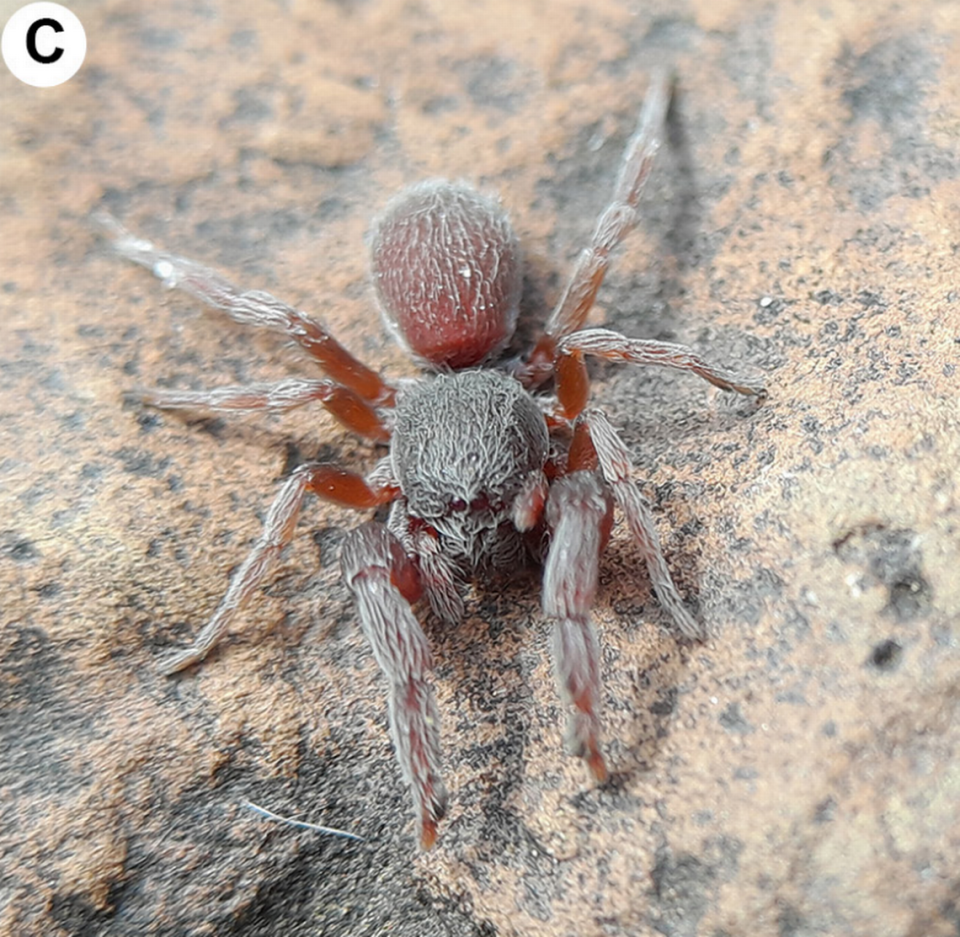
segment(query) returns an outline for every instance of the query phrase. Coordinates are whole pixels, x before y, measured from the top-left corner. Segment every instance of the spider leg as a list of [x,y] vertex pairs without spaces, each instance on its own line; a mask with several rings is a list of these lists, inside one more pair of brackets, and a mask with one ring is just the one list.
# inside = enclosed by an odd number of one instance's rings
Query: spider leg
[[595,778],[601,783],[607,778],[607,770],[599,746],[600,669],[597,636],[590,619],[590,611],[597,588],[599,559],[610,533],[613,506],[609,492],[594,472],[577,471],[558,479],[551,488],[546,506],[546,519],[551,531],[550,544],[544,567],[542,604],[545,615],[554,619],[552,646],[555,672],[562,699],[574,708],[566,736],[568,750],[586,760]]
[[228,386],[200,392],[158,389],[139,391],[134,396],[148,405],[163,409],[186,409],[216,412],[282,412],[302,406],[313,401],[319,401],[341,424],[359,435],[377,442],[387,442],[390,437],[389,430],[377,410],[357,393],[332,381],[289,378],[275,383],[265,383],[243,386]]
[[442,549],[436,532],[422,523],[412,523],[404,500],[397,500],[393,505],[388,521],[388,528],[400,541],[408,555],[415,557],[423,589],[434,614],[446,624],[455,625],[462,620],[464,612],[461,572],[456,563]]
[[221,639],[237,614],[262,582],[282,550],[292,537],[306,492],[311,491],[328,500],[358,508],[370,508],[396,498],[396,489],[389,486],[372,488],[359,476],[326,464],[314,463],[299,466],[283,484],[268,513],[261,535],[236,573],[212,617],[201,630],[191,646],[167,657],[161,664],[162,671],[167,674],[178,672],[202,660]]
[[661,72],[652,76],[637,128],[624,151],[612,200],[600,215],[589,246],[581,252],[561,297],[547,321],[545,332],[555,340],[581,328],[608,269],[610,253],[638,223],[637,208],[641,192],[651,170],[655,155],[660,146],[670,95],[670,81],[666,73]]
[[520,531],[528,531],[535,527],[542,514],[549,490],[548,482],[543,470],[532,471],[524,480],[521,489],[512,506],[512,519],[515,527]]
[[193,261],[158,249],[151,242],[134,236],[108,214],[101,211],[94,219],[112,238],[112,246],[117,253],[129,260],[147,268],[169,288],[177,288],[224,312],[236,322],[279,332],[291,338],[316,359],[320,366],[339,383],[353,390],[366,400],[375,403],[392,404],[396,390],[353,356],[341,345],[314,319],[264,291],[242,291],[215,271]]
[[612,200],[602,212],[597,222],[589,245],[579,255],[561,296],[548,318],[543,336],[535,347],[521,377],[526,386],[537,386],[550,376],[557,342],[565,336],[581,328],[601,286],[609,266],[611,253],[637,224],[639,199],[660,145],[671,95],[671,78],[663,71],[651,76],[649,88],[643,104],[637,128],[628,142],[622,158]]
[[[661,604],[672,618],[683,635],[694,640],[704,637],[704,629],[687,611],[672,579],[662,552],[653,517],[648,504],[637,485],[631,479],[632,467],[628,450],[603,412],[598,409],[590,409],[583,412],[578,421],[571,450],[579,461],[589,464],[594,455],[588,450],[592,448],[604,479],[610,485],[613,495],[624,514],[630,531],[639,546],[655,592]],[[585,440],[583,426],[588,433],[590,440]]]
[[431,654],[425,634],[411,609],[411,603],[420,596],[421,586],[417,572],[398,539],[381,523],[367,522],[351,532],[344,541],[340,559],[344,577],[356,600],[362,628],[389,686],[388,704],[390,729],[402,774],[411,791],[421,830],[421,847],[428,850],[435,842],[437,825],[446,812],[447,793],[440,775],[439,715],[432,689],[426,678],[431,668]]
[[[582,360],[582,355],[595,355],[606,359],[640,365],[654,365],[692,372],[717,387],[742,394],[766,397],[766,391],[763,384],[712,365],[687,346],[650,340],[629,338],[611,330],[596,328],[578,331],[562,339],[558,344],[558,384],[564,379],[564,367],[570,368],[565,359]],[[567,383],[573,387],[574,380],[567,377]],[[583,371],[583,381],[587,377]]]

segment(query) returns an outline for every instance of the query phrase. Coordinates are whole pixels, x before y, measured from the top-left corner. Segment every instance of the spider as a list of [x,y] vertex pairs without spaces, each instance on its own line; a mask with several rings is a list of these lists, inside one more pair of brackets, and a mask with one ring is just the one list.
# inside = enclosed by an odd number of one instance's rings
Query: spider
[[610,536],[614,504],[618,505],[645,562],[654,591],[684,637],[699,638],[703,630],[684,606],[665,563],[649,507],[632,477],[629,452],[603,411],[589,407],[586,356],[687,370],[727,391],[763,397],[763,386],[714,366],[683,345],[629,338],[604,328],[583,328],[615,248],[637,223],[639,198],[659,145],[671,94],[671,80],[660,74],[651,79],[638,124],[623,153],[612,200],[604,209],[534,347],[523,357],[501,360],[516,326],[522,279],[518,241],[501,205],[466,185],[435,179],[409,187],[391,200],[373,226],[371,258],[373,285],[386,327],[428,375],[394,385],[358,361],[313,318],[262,291],[242,291],[208,268],[156,248],[102,215],[117,253],[148,268],[169,288],[178,288],[225,312],[234,322],[284,333],[314,358],[329,379],[300,379],[198,392],[156,390],[140,395],[152,407],[220,412],[285,411],[317,400],[350,430],[390,450],[365,476],[320,461],[301,465],[284,481],[266,517],[262,532],[193,645],[168,657],[162,669],[171,674],[199,662],[224,635],[292,536],[306,493],[364,511],[390,504],[387,522],[365,521],[345,536],[340,565],[359,612],[360,624],[387,683],[389,726],[402,777],[410,789],[423,849],[432,847],[449,799],[441,775],[439,715],[429,677],[432,653],[414,608],[422,597],[442,623],[453,625],[463,616],[466,580],[533,561],[543,566],[542,609],[553,622],[552,652],[559,691],[568,709],[567,749],[584,759],[598,784],[608,776],[600,745],[598,640],[590,618],[601,554]]

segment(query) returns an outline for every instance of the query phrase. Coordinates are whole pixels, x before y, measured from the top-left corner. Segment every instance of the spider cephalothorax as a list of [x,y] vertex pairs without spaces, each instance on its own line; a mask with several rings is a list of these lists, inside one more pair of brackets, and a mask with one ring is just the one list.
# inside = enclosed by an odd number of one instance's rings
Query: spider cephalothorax
[[[156,391],[142,396],[152,406],[220,411],[281,411],[318,400],[349,429],[391,449],[365,477],[322,462],[302,465],[285,480],[266,518],[263,533],[231,581],[223,600],[192,646],[172,656],[164,666],[171,674],[197,662],[218,642],[292,535],[306,492],[363,510],[391,503],[388,523],[366,521],[346,536],[340,558],[344,577],[356,600],[360,623],[387,682],[390,728],[400,768],[414,800],[424,848],[432,845],[447,799],[440,771],[439,717],[428,677],[431,652],[413,607],[422,596],[442,619],[452,624],[462,616],[464,579],[535,559],[543,563],[542,608],[553,623],[552,649],[560,692],[571,711],[567,737],[570,750],[584,758],[598,781],[607,777],[599,742],[599,651],[590,617],[602,551],[609,537],[615,503],[639,547],[657,597],[684,635],[698,637],[702,629],[685,609],[664,561],[651,513],[631,475],[629,453],[603,412],[589,407],[585,355],[691,371],[722,389],[762,396],[763,386],[716,368],[684,346],[631,338],[603,329],[582,328],[609,264],[610,252],[636,224],[639,195],[657,149],[669,98],[669,83],[660,76],[652,82],[637,130],[626,147],[614,192],[535,346],[527,356],[497,366],[496,357],[511,339],[516,323],[521,281],[518,242],[500,205],[462,184],[434,180],[411,187],[392,200],[373,227],[372,274],[385,324],[417,361],[435,372],[398,389],[344,350],[320,323],[264,292],[243,292],[206,267],[158,250],[104,217],[118,253],[149,268],[168,285],[191,293],[243,324],[268,328],[290,337],[318,362],[330,379],[289,379],[277,383],[200,392]],[[553,379],[552,395],[540,390]]]
[[421,520],[438,533],[442,552],[474,569],[515,566],[524,556],[524,545],[511,515],[528,479],[540,479],[548,456],[549,437],[544,414],[516,379],[495,370],[473,370],[440,375],[402,392],[398,401],[390,454],[392,466],[411,517]]

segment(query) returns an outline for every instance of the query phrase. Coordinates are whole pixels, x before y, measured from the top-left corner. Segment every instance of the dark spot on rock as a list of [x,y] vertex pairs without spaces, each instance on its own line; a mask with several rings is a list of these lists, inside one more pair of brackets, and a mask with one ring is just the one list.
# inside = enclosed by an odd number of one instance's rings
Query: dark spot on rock
[[667,716],[672,714],[676,709],[677,704],[678,692],[676,687],[669,687],[661,693],[656,701],[650,705],[649,710],[653,715]]
[[255,30],[249,29],[238,29],[230,34],[228,41],[231,47],[237,49],[254,49],[258,47],[258,36]]
[[707,886],[713,882],[711,873],[701,860],[692,855],[683,854],[673,860],[665,849],[658,853],[657,860],[651,874],[660,912],[659,918],[651,922],[656,930],[667,937],[696,937],[698,924],[707,909]]
[[833,819],[836,812],[836,800],[832,797],[828,797],[817,804],[814,817],[814,822],[818,824],[828,823]]
[[275,115],[274,107],[269,98],[269,93],[261,86],[248,86],[237,89],[234,93],[234,99],[235,107],[233,113],[220,124],[226,128],[233,123],[255,124],[271,120]]
[[435,115],[456,111],[460,107],[458,99],[455,95],[435,95],[425,100],[421,105],[421,111],[426,114]]
[[872,666],[880,670],[889,671],[896,669],[902,655],[902,647],[896,640],[888,639],[877,644],[873,649],[870,655],[869,662]]
[[195,420],[188,421],[191,426],[204,433],[216,439],[222,438],[227,425],[225,419],[218,417],[206,417]]
[[[929,194],[931,183],[956,177],[960,167],[956,152],[939,144],[929,131],[929,116],[925,100],[927,89],[936,83],[941,65],[940,58],[924,35],[906,33],[877,43],[860,55],[845,51],[837,62],[839,81],[845,88],[841,97],[849,109],[850,129],[832,149],[831,163],[838,167],[832,181],[845,186],[863,211],[875,211],[890,197],[926,198]],[[880,126],[887,145],[878,158],[856,160],[857,125],[871,121]]]
[[925,613],[932,599],[932,589],[922,573],[922,559],[916,534],[910,529],[888,529],[876,524],[850,530],[834,544],[835,550],[843,560],[865,567],[869,576],[888,588],[888,603],[885,610],[899,621],[911,620]]
[[[281,470],[281,477],[286,478],[300,466],[311,460],[304,453],[298,445],[291,441],[287,441],[284,445],[285,457],[283,466]],[[331,461],[318,455],[317,461]]]
[[756,730],[742,715],[739,702],[731,702],[723,711],[718,718],[719,724],[730,733],[743,735],[752,733]]
[[489,107],[508,113],[514,112],[526,94],[517,80],[517,67],[515,62],[498,56],[484,56],[461,61],[456,67],[468,95],[474,104],[481,107]]
[[801,937],[808,932],[805,919],[797,909],[788,903],[783,903],[777,918],[778,932],[778,937]]
[[10,558],[17,562],[26,562],[38,558],[40,554],[33,542],[27,539],[18,539],[10,538],[7,542],[5,551]]
[[850,108],[852,120],[874,119],[889,133],[899,133],[905,124],[914,124],[922,112],[924,86],[935,77],[936,67],[934,58],[916,37],[899,36],[878,43],[859,56],[844,55],[844,64],[849,70],[852,85],[841,94],[845,104]]
[[320,568],[326,568],[332,566],[339,557],[340,549],[345,533],[343,529],[338,527],[325,527],[314,532],[312,538],[318,549]]
[[837,293],[828,289],[824,289],[814,293],[812,298],[822,305],[840,306],[843,302],[843,297]]
[[143,432],[148,433],[162,424],[160,416],[155,413],[141,412],[137,417],[137,421]]
[[109,890],[106,909],[97,909],[84,895],[55,893],[51,901],[50,918],[71,934],[85,934],[102,933],[104,928],[113,916],[113,905],[123,888],[123,883],[114,883]]
[[135,449],[131,447],[124,447],[112,454],[123,463],[123,470],[131,474],[147,477],[159,478],[170,463],[170,458],[157,458],[153,453],[143,450]]
[[178,48],[182,45],[182,32],[177,29],[166,29],[154,27],[147,27],[138,31],[137,37],[141,45],[145,48],[160,51],[166,51]]

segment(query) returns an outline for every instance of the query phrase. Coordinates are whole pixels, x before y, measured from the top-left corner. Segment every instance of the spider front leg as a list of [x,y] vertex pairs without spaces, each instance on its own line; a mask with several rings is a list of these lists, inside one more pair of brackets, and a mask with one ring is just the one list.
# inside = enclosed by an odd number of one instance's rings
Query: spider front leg
[[382,524],[368,521],[350,533],[344,541],[341,552],[341,564],[344,577],[356,600],[362,628],[388,684],[388,704],[390,729],[402,774],[412,794],[421,832],[421,847],[428,850],[435,842],[437,825],[446,813],[447,793],[440,774],[439,714],[432,689],[426,678],[433,664],[427,639],[410,606],[422,593],[421,579],[398,539]]
[[134,236],[108,214],[102,211],[94,219],[113,238],[112,245],[115,251],[127,259],[147,268],[169,288],[178,288],[223,311],[236,322],[246,325],[270,329],[290,337],[313,357],[334,380],[358,393],[364,400],[390,406],[395,398],[395,389],[353,356],[329,334],[319,322],[264,291],[243,291],[211,269],[188,259],[158,249],[151,242]]
[[603,783],[608,773],[599,746],[600,667],[597,635],[589,617],[597,587],[600,556],[610,534],[613,506],[609,492],[592,471],[576,471],[557,480],[551,487],[545,510],[546,520],[551,532],[549,549],[544,566],[542,602],[544,613],[554,620],[552,644],[555,672],[562,699],[574,708],[566,735],[568,750],[585,759],[596,780]]
[[306,492],[312,491],[319,496],[342,505],[359,508],[371,508],[394,499],[399,491],[389,483],[372,486],[359,476],[327,464],[315,463],[299,466],[285,482],[269,510],[261,535],[234,576],[224,596],[210,620],[201,630],[191,646],[170,656],[160,664],[162,671],[167,674],[178,672],[202,660],[221,639],[235,617],[262,582],[282,550],[292,538]]
[[157,389],[136,392],[133,396],[148,405],[162,409],[184,409],[240,413],[263,412],[284,412],[318,400],[341,424],[357,434],[376,442],[387,442],[390,437],[389,430],[377,409],[352,390],[328,380],[289,378],[275,383],[224,387],[200,392]]

